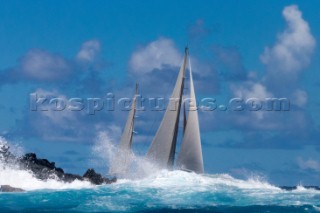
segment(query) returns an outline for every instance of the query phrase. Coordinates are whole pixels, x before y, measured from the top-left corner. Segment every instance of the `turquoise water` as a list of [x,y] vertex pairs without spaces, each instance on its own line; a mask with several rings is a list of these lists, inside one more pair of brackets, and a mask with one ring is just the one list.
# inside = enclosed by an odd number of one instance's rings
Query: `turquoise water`
[[[15,165],[4,163],[0,158],[0,185],[8,185],[26,190],[25,192],[15,193],[0,193],[0,213],[5,212],[151,212],[174,212],[178,211],[199,212],[320,212],[320,191],[313,189],[306,189],[300,186],[296,190],[290,191],[283,190],[265,181],[254,177],[247,180],[236,179],[227,174],[206,174],[202,175],[180,171],[172,171],[160,170],[142,157],[132,155],[131,159],[130,170],[115,183],[96,187],[85,181],[75,181],[71,183],[63,183],[54,178],[44,181],[37,179],[30,172],[18,169]],[[113,153],[119,153],[114,150],[114,146],[102,137],[96,149],[105,157],[100,163],[109,163]],[[121,164],[115,167],[120,168]]]
[[[320,191],[299,187],[295,190],[291,191],[282,190],[266,182],[255,179],[243,180],[236,179],[226,174],[208,175],[200,175],[179,171],[160,171],[144,178],[134,179],[121,179],[115,184],[100,186],[93,186],[86,182],[78,182],[67,184],[53,180],[45,182],[41,181],[35,179],[24,171],[17,173],[12,176],[12,182],[8,181],[15,186],[24,187],[28,191],[20,193],[0,193],[0,212],[13,211],[38,212],[144,212],[152,211],[163,212],[185,211],[194,212],[285,212],[320,212]],[[0,179],[3,185],[3,174],[10,175],[14,174],[9,171],[0,173]],[[25,183],[18,184],[14,185],[13,182],[22,181],[23,178]]]

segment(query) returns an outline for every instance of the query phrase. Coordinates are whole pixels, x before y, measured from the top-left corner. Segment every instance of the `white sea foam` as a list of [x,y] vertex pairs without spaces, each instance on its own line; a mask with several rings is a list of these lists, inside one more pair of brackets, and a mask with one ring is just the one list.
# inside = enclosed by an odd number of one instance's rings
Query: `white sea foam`
[[[289,199],[294,194],[298,194],[299,196],[320,195],[319,191],[311,189],[306,189],[300,186],[295,190],[291,191],[286,191],[274,186],[258,177],[253,177],[247,180],[236,179],[227,174],[198,174],[175,170],[177,171],[160,170],[142,156],[136,156],[132,153],[130,168],[120,177],[116,183],[104,186],[112,190],[130,190],[141,193],[156,191],[158,196],[165,198],[175,199],[182,203],[185,196],[196,193],[203,193],[214,197],[221,193],[231,195],[230,200],[233,196],[240,196],[239,193],[255,200],[256,204],[267,202],[269,197],[276,197],[280,195],[288,197],[288,202],[295,204],[294,199]],[[81,181],[75,181],[71,183],[67,183],[61,182],[53,178],[45,181],[40,180],[34,177],[31,172],[19,169],[12,165],[0,161],[0,185],[9,185],[27,190],[50,189],[54,190],[69,189],[77,189],[94,187],[89,182]],[[115,156],[116,150],[116,146],[107,134],[101,133],[97,139],[97,143],[94,149],[95,154],[100,155],[104,162],[111,163]],[[3,138],[1,143],[7,143]],[[198,202],[205,202],[203,199]],[[210,205],[215,203],[206,203]]]
[[[229,205],[243,206],[252,205],[320,205],[316,198],[320,196],[320,191],[309,189],[305,189],[302,191],[293,190],[289,191],[281,189],[257,177],[246,180],[242,180],[236,179],[227,174],[216,174],[212,175],[206,174],[198,174],[181,171],[169,171],[163,170],[141,179],[119,179],[116,183],[109,186],[114,192],[121,191],[130,191],[134,197],[138,194],[144,197],[146,196],[151,200],[155,199],[159,202],[167,206],[193,206],[197,205],[202,206]],[[135,199],[133,196],[129,199]]]
[[[130,153],[119,150],[115,141],[113,130],[108,131],[104,131],[99,133],[94,146],[93,147],[93,154],[100,157],[101,161],[102,162],[107,165],[110,165],[109,170],[106,174],[115,174],[118,178],[131,179],[140,179],[148,176],[157,172],[159,172],[159,168],[152,163],[146,160],[144,156],[138,156],[133,153]],[[125,159],[122,158],[125,157]]]
[[320,212],[320,207],[313,205],[314,210],[317,210],[315,211]]
[[55,179],[49,179],[45,181],[35,178],[31,172],[24,170],[20,170],[16,168],[11,168],[7,166],[6,165],[4,169],[4,166],[0,164],[0,185],[9,185],[13,187],[21,188],[25,190],[29,190],[52,189],[56,190],[69,189],[75,189],[88,188],[93,187],[89,182],[76,180],[70,183],[66,183],[59,181]]
[[236,179],[227,174],[217,174],[213,175],[205,174],[197,174],[195,173],[176,170],[172,171],[165,170],[161,170],[141,179],[131,179],[129,178],[119,179],[116,184],[130,184],[143,187],[164,188],[189,188],[193,188],[199,191],[204,191],[210,189],[216,189],[222,187],[236,187],[242,189],[261,189],[270,190],[281,191],[281,189],[268,183],[268,182],[261,181],[258,177],[246,180]]
[[[66,189],[79,189],[84,188],[93,187],[89,182],[76,180],[70,183],[66,183],[53,178],[45,181],[37,179],[33,175],[30,171],[20,169],[15,165],[11,162],[4,162],[4,159],[0,159],[0,185],[9,185],[13,187],[21,188],[25,190],[53,189],[59,190]],[[22,149],[17,146],[13,146],[7,142],[4,138],[0,137],[0,147],[6,146],[10,146],[10,152],[12,151],[11,147],[14,147],[14,151],[15,155],[20,154]]]
[[[273,194],[291,193],[269,183],[259,176],[253,176],[246,180],[237,179],[227,174],[198,174],[186,172],[178,170],[171,171],[165,170],[161,170],[152,163],[146,160],[144,156],[137,156],[132,153],[128,156],[130,164],[128,165],[123,165],[121,161],[117,163],[115,159],[119,158],[119,155],[127,154],[129,153],[121,153],[117,148],[116,140],[112,135],[112,131],[100,132],[93,150],[95,154],[97,154],[101,157],[102,161],[119,169],[129,167],[122,173],[117,175],[118,180],[114,185],[119,188],[126,187],[135,188],[136,190],[151,189],[165,189],[166,192],[174,194],[178,192],[184,193],[191,192],[215,192],[239,190],[250,191],[251,196],[263,196],[267,197]],[[320,192],[312,189],[306,189],[299,185],[293,192],[303,192],[307,193],[313,191],[320,194]]]
[[[106,132],[101,132],[97,138],[96,143],[93,149],[94,154],[100,156],[103,162],[105,162],[111,166],[111,171],[113,167],[124,172],[117,175],[119,179],[118,178],[117,184],[131,184],[132,186],[161,188],[161,187],[169,189],[173,187],[175,188],[179,187],[184,188],[196,188],[199,190],[204,190],[210,187],[216,188],[220,185],[243,188],[244,189],[254,188],[258,189],[260,188],[276,190],[282,190],[257,177],[253,177],[247,180],[242,180],[236,179],[227,174],[208,175],[208,174],[201,175],[177,170],[175,171],[161,170],[151,162],[150,162],[143,156],[138,156],[131,153],[123,153],[117,149],[117,145],[111,131],[104,131]],[[123,161],[117,161],[121,155],[127,155],[129,165],[124,165]]]

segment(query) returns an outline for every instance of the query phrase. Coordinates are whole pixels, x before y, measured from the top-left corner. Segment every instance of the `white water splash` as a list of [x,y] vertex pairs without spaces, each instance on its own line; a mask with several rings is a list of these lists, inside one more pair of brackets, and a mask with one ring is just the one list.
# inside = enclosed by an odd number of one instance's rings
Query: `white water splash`
[[[290,191],[284,190],[258,178],[243,180],[236,179],[227,174],[203,174],[203,175],[181,171],[171,171],[163,170],[142,179],[122,179],[107,187],[114,192],[129,192],[118,199],[121,200],[125,199],[129,201],[143,199],[151,203],[150,205],[155,205],[166,206],[172,208],[192,208],[196,206],[203,206],[230,205],[237,206],[260,205],[293,205],[297,206],[302,205],[320,205],[319,201],[320,191],[309,189],[303,190],[299,189]],[[139,194],[139,198],[134,197]]]
[[[30,171],[18,169],[20,168],[12,162],[4,162],[4,159],[0,159],[0,185],[9,185],[13,187],[20,188],[26,190],[31,190],[52,189],[56,190],[69,189],[77,189],[88,188],[93,187],[89,182],[76,180],[70,183],[66,183],[58,180],[54,178],[46,180],[40,180],[34,177],[34,175]],[[0,148],[6,146],[10,147],[10,151],[10,152],[15,153],[15,156],[19,156],[22,155],[22,148],[16,145],[9,144],[7,140],[0,136]]]
[[24,170],[20,170],[15,168],[11,168],[7,166],[5,168],[0,164],[0,185],[9,185],[13,187],[20,188],[21,188],[25,190],[33,190],[50,189],[55,190],[70,189],[74,189],[91,188],[93,187],[89,182],[76,180],[70,183],[61,182],[61,181],[55,179],[41,180],[35,178],[31,172]]
[[102,162],[109,166],[108,174],[116,174],[118,178],[133,179],[141,178],[146,177],[159,171],[159,168],[150,162],[146,160],[144,156],[139,156],[132,153],[125,152],[118,149],[115,137],[115,133],[111,131],[105,131],[99,133],[94,147],[93,148],[93,154],[99,156]]
[[178,170],[170,171],[166,170],[162,170],[152,174],[147,177],[139,179],[134,180],[130,179],[121,179],[115,184],[125,184],[129,183],[135,185],[154,188],[165,188],[170,189],[174,188],[177,189],[177,187],[183,189],[187,188],[202,191],[202,190],[206,191],[211,187],[215,188],[219,186],[230,187],[234,187],[242,189],[260,189],[281,191],[281,189],[266,182],[258,179],[258,177],[245,180],[236,179],[231,176],[227,174],[217,174],[213,175],[207,174],[198,174],[191,172],[187,172]]
[[[149,162],[147,162],[143,156],[138,156],[132,155],[130,167],[126,174],[120,177],[116,183],[101,187],[115,192],[125,190],[129,190],[133,192],[146,193],[150,198],[154,196],[151,192],[156,191],[158,197],[162,197],[164,203],[174,201],[178,204],[186,203],[185,199],[195,199],[193,196],[199,193],[206,194],[214,199],[219,199],[220,194],[227,194],[230,198],[231,202],[239,202],[231,199],[234,197],[240,197],[245,195],[245,198],[255,200],[255,204],[259,204],[269,203],[268,198],[273,200],[285,198],[287,203],[294,204],[298,204],[299,199],[306,199],[301,203],[308,203],[308,199],[313,199],[312,196],[320,196],[320,191],[309,189],[299,186],[296,190],[290,191],[286,191],[272,185],[258,177],[252,177],[246,180],[236,179],[227,174],[205,174],[201,175],[182,171],[174,171],[160,170]],[[26,190],[36,190],[49,189],[53,190],[89,188],[96,187],[85,181],[75,181],[71,183],[67,183],[61,182],[53,178],[45,181],[35,178],[31,172],[19,169],[14,165],[7,164],[0,160],[0,185],[8,185]],[[117,147],[111,136],[104,132],[98,135],[96,146],[95,144],[93,151],[102,158],[102,162],[111,163],[116,156]],[[5,139],[1,138],[1,144],[11,145]],[[199,204],[207,202],[207,200],[202,198],[197,201]],[[297,199],[291,200],[293,196],[297,196]],[[239,205],[243,205],[241,199]],[[195,200],[190,200],[191,204]],[[209,201],[207,204],[212,205]]]

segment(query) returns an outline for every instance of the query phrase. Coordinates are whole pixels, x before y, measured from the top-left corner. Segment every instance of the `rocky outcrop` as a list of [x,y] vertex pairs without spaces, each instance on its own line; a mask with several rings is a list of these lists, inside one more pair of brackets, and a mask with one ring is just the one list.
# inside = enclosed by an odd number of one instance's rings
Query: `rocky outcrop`
[[[284,190],[290,191],[298,189],[298,186],[280,186],[278,187]],[[308,189],[320,190],[320,187],[318,186],[302,186],[303,188]]]
[[20,158],[19,159],[19,164],[25,169],[32,171],[37,178],[43,180],[56,177],[65,182],[71,182],[75,180],[85,180],[90,182],[95,185],[108,184],[115,182],[116,178],[110,179],[104,177],[100,174],[96,173],[94,169],[88,169],[83,176],[77,175],[75,174],[65,173],[63,169],[61,168],[56,167],[54,162],[51,162],[46,159],[38,159],[35,153],[29,153]]
[[23,192],[24,190],[20,188],[15,188],[8,185],[1,185],[0,188],[0,192]]
[[54,162],[51,162],[46,159],[38,159],[35,153],[29,153],[18,159],[18,162],[21,168],[24,169],[31,171],[35,176],[35,177],[39,179],[44,180],[51,178],[58,178],[63,181],[66,182],[71,182],[77,179],[79,180],[83,180],[83,178],[79,175],[65,173],[63,169],[56,167]]
[[115,182],[116,178],[111,179],[104,177],[100,174],[96,173],[93,169],[88,169],[83,176],[75,174],[65,173],[63,169],[55,166],[55,162],[51,162],[46,159],[38,159],[35,153],[28,153],[21,157],[17,158],[9,152],[9,147],[5,146],[0,147],[0,160],[7,164],[12,164],[16,165],[20,169],[31,171],[35,177],[42,180],[46,180],[52,178],[56,178],[62,181],[67,182],[71,182],[77,180],[83,181],[84,180],[88,181],[95,185],[108,184]]
[[104,177],[102,177],[102,175],[97,173],[92,169],[88,169],[84,175],[83,176],[84,179],[89,181],[94,184],[98,185],[105,184],[109,184],[115,182],[116,182],[116,178],[109,179]]

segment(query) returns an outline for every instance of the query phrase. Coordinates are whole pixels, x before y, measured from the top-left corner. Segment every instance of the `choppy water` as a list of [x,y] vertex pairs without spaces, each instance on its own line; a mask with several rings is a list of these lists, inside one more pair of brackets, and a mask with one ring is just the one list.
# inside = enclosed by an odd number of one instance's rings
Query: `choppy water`
[[312,189],[306,189],[302,187],[292,191],[286,191],[261,181],[252,179],[246,181],[235,179],[230,176],[225,174],[213,175],[200,175],[179,171],[160,171],[146,178],[134,180],[125,179],[121,179],[115,184],[100,186],[93,186],[86,182],[77,181],[69,184],[58,182],[60,181],[52,180],[46,182],[35,179],[28,172],[24,171],[13,174],[8,171],[2,170],[0,174],[0,184],[9,184],[16,187],[20,187],[29,191],[18,193],[0,193],[0,212],[13,211],[41,212],[45,211],[54,212],[58,211],[65,212],[130,212],[151,211],[166,212],[170,211],[187,210],[191,212],[196,211],[200,212],[204,211],[223,212],[320,212],[320,191]]
[[[113,184],[100,186],[94,186],[84,181],[75,181],[71,183],[64,183],[54,179],[43,181],[36,179],[30,172],[18,169],[13,165],[4,164],[0,158],[0,185],[8,185],[26,190],[25,192],[13,193],[0,193],[0,213],[5,212],[119,212],[173,212],[178,211],[201,212],[320,212],[320,190],[306,189],[300,186],[296,190],[286,191],[257,178],[242,180],[236,179],[226,174],[207,174],[201,175],[179,171],[159,171],[139,156],[132,156],[133,169]],[[103,154],[108,153],[109,158],[114,153],[114,149],[105,136],[100,136],[97,150],[103,150]]]

